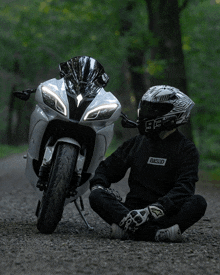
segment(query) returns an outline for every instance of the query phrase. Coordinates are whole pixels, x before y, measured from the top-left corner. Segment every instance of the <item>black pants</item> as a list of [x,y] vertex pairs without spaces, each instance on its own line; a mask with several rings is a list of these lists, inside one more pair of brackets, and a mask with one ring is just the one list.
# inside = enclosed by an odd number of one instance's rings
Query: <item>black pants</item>
[[[138,240],[153,241],[157,230],[160,229],[167,228],[176,224],[178,224],[182,233],[188,228],[198,221],[204,214],[206,210],[207,205],[206,201],[202,196],[198,195],[194,195],[186,200],[181,209],[178,213],[170,217],[166,216],[150,222],[141,225],[139,229],[133,234],[132,239]],[[112,195],[108,193],[103,189],[97,189],[92,191],[89,197],[91,208],[104,220],[111,225],[114,223],[119,225],[120,221],[133,209],[129,209],[126,205],[118,200]]]

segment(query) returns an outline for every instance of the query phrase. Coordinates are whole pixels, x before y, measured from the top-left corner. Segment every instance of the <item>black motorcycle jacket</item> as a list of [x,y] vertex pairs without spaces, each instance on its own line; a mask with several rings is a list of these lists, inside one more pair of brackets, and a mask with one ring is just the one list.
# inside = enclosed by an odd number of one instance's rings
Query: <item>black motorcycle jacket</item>
[[130,190],[126,198],[125,204],[131,209],[141,209],[152,203],[159,202],[163,207],[166,215],[171,216],[179,211],[186,198],[193,195],[195,191],[195,184],[198,180],[198,173],[199,155],[194,143],[189,140],[177,130],[162,141],[159,137],[154,140],[143,135],[138,135],[125,142],[110,156],[104,161],[102,161],[96,171],[95,175],[91,181],[91,187],[97,184],[100,184],[107,188],[113,183],[120,181],[124,177],[126,172],[130,168],[128,183]]

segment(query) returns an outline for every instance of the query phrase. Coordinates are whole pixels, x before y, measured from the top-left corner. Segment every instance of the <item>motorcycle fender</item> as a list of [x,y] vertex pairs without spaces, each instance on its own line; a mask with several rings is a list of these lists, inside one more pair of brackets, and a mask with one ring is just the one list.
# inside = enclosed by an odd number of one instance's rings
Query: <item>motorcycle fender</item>
[[[78,147],[79,149],[81,149],[81,147],[79,143],[75,140],[70,138],[61,138],[56,141],[55,145],[51,146],[47,146],[44,154],[43,161],[42,165],[47,165],[51,163],[56,146],[60,143],[67,143],[72,144]],[[76,172],[81,174],[85,160],[85,156],[80,154],[80,150],[79,151],[78,157],[77,160],[75,172],[76,170]]]

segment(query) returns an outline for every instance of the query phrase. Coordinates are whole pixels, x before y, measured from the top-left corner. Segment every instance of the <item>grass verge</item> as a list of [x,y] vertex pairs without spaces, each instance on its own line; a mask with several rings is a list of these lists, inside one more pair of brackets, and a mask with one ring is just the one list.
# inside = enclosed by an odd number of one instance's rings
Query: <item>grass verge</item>
[[21,153],[27,150],[28,146],[29,145],[10,146],[12,145],[2,145],[1,143],[0,148],[0,158],[3,158],[9,156],[13,154],[16,154]]

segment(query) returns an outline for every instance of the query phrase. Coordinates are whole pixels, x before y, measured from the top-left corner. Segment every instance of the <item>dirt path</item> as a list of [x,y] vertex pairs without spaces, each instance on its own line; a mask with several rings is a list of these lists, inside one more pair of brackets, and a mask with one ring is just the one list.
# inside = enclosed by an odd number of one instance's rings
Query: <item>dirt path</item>
[[[166,274],[197,274],[220,274],[220,187],[207,182],[201,178],[201,182],[197,186],[197,193],[201,194],[207,199],[208,207],[205,217],[190,229],[184,233],[184,242],[180,244],[124,241],[109,239],[110,228],[89,208],[88,199],[88,192],[85,196],[85,214],[88,221],[95,229],[92,233],[88,231],[73,205],[68,205],[65,209],[63,217],[56,231],[50,235],[41,235],[36,228],[36,219],[34,215],[37,202],[37,198],[32,188],[27,181],[24,174],[25,161],[20,154],[0,160],[0,274],[34,274],[93,274],[97,275],[106,274],[130,275],[135,274],[153,274],[157,275]],[[123,196],[126,192],[126,181],[121,181],[116,187]]]

